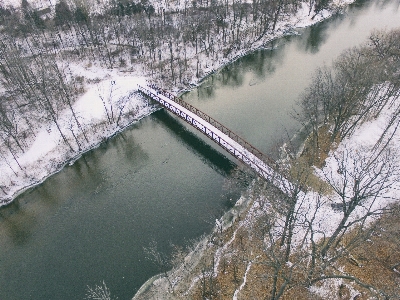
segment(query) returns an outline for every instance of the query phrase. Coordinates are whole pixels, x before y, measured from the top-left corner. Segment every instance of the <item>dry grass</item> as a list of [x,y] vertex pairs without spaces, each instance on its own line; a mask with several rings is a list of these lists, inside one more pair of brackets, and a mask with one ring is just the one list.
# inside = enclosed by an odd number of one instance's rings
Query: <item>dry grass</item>
[[331,193],[332,191],[331,187],[323,180],[314,174],[313,167],[308,164],[307,158],[302,156],[292,161],[291,166],[289,172],[289,177],[293,180],[300,183],[302,187],[308,190],[312,190],[324,195]]
[[289,175],[291,179],[301,183],[302,186],[322,194],[328,194],[332,192],[331,187],[323,180],[314,174],[313,167],[321,168],[324,166],[326,158],[328,157],[330,151],[336,148],[340,138],[338,137],[332,142],[328,124],[319,128],[318,137],[318,143],[316,142],[316,138],[311,135],[307,138],[304,144],[304,148],[300,156],[291,161],[291,166],[289,171]]
[[[205,279],[205,287],[200,281],[189,299],[204,299],[205,295],[209,299],[232,299],[236,289],[242,284],[248,262],[252,261],[251,267],[246,276],[246,283],[239,293],[239,299],[270,299],[273,268],[269,262],[271,258],[261,239],[257,237],[257,229],[263,225],[259,219],[259,224],[254,224],[251,230],[242,227],[238,228],[238,221],[233,225],[232,229],[224,232],[220,239],[226,242],[232,238],[234,232],[237,228],[236,237],[226,250],[218,268],[218,274],[212,278],[213,294],[209,292],[210,278]],[[393,266],[400,263],[400,225],[398,221],[400,216],[400,209],[396,209],[395,212],[384,216],[374,224],[376,228],[368,240],[362,241],[360,245],[354,248],[336,263],[336,268],[343,270],[343,274],[347,274],[356,277],[362,282],[375,287],[390,295],[392,299],[399,299],[400,291],[400,274],[393,270]],[[291,284],[285,292],[281,299],[290,300],[323,299],[309,291],[303,284],[305,275],[304,268],[300,267],[295,270]],[[343,284],[338,287],[333,285],[328,299],[353,299],[349,290],[354,289],[360,292],[356,300],[370,299],[376,295],[369,290],[347,280],[343,280]],[[356,234],[355,229],[345,235],[342,246],[352,242]],[[293,252],[290,261],[299,261],[301,253]],[[216,248],[208,253],[209,257],[214,256]],[[287,268],[283,267],[281,272],[288,272]],[[278,279],[278,286],[282,283],[282,279]],[[204,289],[208,291],[204,296]]]
[[[400,263],[400,225],[399,221],[400,215],[398,207],[391,213],[384,216],[375,224],[378,228],[372,233],[368,240],[363,243],[360,247],[353,249],[347,258],[339,262],[344,268],[344,272],[351,274],[359,279],[363,282],[375,287],[379,290],[385,291],[391,296],[397,296],[396,299],[400,299],[400,273],[395,271],[394,266]],[[360,299],[367,299],[371,292],[365,289],[360,289]],[[349,233],[349,238],[352,233]]]
[[332,137],[329,129],[329,125],[323,125],[318,130],[318,137],[311,135],[306,139],[303,151],[301,156],[310,166],[313,165],[319,168],[322,168],[327,157],[330,151],[336,149],[336,148],[340,141],[340,136],[336,137],[332,142]]

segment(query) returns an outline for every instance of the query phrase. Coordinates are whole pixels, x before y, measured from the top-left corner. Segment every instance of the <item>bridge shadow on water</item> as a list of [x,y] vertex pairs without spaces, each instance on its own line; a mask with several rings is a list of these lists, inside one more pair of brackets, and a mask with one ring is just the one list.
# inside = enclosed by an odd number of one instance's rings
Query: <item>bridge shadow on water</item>
[[[195,154],[201,158],[201,160],[214,170],[223,176],[228,177],[235,169],[237,165],[233,160],[224,155],[218,151],[184,126],[177,118],[170,115],[166,110],[162,109],[152,114],[153,118],[158,121],[162,123],[170,130],[175,133],[179,140],[186,144]],[[198,135],[202,134],[199,131]]]

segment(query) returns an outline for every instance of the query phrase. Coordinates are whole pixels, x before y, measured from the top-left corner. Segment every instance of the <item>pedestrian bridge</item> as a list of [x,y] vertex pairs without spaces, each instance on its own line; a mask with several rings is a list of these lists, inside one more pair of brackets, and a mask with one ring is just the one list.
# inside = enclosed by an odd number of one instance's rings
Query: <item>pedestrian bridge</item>
[[147,86],[139,86],[138,90],[145,95],[156,101],[168,110],[182,119],[200,131],[236,158],[252,169],[260,176],[281,189],[284,193],[289,194],[292,190],[292,184],[283,176],[278,171],[278,167],[275,162],[260,151],[223,125],[214,119],[185,101],[158,87],[152,84]]

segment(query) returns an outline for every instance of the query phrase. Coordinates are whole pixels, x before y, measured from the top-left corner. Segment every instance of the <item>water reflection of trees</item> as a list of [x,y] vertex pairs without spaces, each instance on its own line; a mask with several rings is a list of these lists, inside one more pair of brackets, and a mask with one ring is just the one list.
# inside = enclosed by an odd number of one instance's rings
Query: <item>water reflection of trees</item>
[[[245,82],[245,76],[247,72],[252,72],[256,78],[261,80],[274,73],[276,69],[282,62],[282,55],[281,51],[272,50],[268,49],[261,49],[254,52],[239,59],[231,64],[227,66],[219,73],[216,76],[217,81],[223,86],[228,86],[237,87],[242,86]],[[273,49],[274,44],[271,44]]]
[[370,4],[375,3],[375,5],[381,9],[383,9],[387,7],[388,5],[392,5],[395,4],[396,6],[396,10],[400,7],[400,3],[398,0],[397,2],[392,0],[384,0],[376,1],[366,0],[362,0],[363,4],[366,3],[369,5],[372,5]]
[[276,50],[276,46],[280,48],[285,47],[285,43],[279,44],[275,41],[267,45],[272,49],[261,49],[249,54],[226,66],[223,69],[207,78],[202,82],[201,86],[197,88],[197,98],[200,100],[207,100],[215,98],[216,91],[220,86],[235,87],[240,87],[247,83],[246,76],[250,71],[253,77],[258,80],[265,80],[265,78],[272,75],[283,62],[284,52],[282,49]]
[[[25,245],[35,231],[42,214],[48,214],[49,209],[56,209],[70,199],[79,194],[81,199],[83,194],[88,194],[92,195],[97,192],[116,187],[116,183],[118,179],[129,177],[129,173],[121,175],[119,171],[126,172],[126,168],[104,168],[105,162],[109,160],[112,149],[118,154],[114,156],[114,164],[116,159],[132,162],[132,165],[140,165],[141,161],[148,160],[148,154],[143,151],[139,144],[135,142],[133,135],[128,132],[116,136],[100,146],[100,147],[82,155],[72,166],[67,166],[62,171],[47,179],[41,184],[23,193],[8,205],[0,208],[0,231],[10,238],[11,242],[16,246]],[[129,169],[128,172],[135,172]]]
[[311,53],[313,54],[318,52],[323,44],[325,44],[329,37],[329,29],[333,27],[337,27],[347,16],[343,14],[338,14],[323,22],[320,22],[303,30],[299,39],[298,45],[297,49],[306,53]]
[[215,74],[206,78],[203,82],[200,87],[196,89],[197,94],[197,98],[202,100],[207,99],[213,99],[215,96],[215,88],[216,78]]
[[[304,49],[305,52],[316,53],[319,51],[321,46],[328,40],[329,34],[329,28],[333,27],[337,27],[342,21],[346,19],[346,14],[337,14],[326,21],[318,23],[304,30],[302,35],[307,37],[305,38],[301,38],[301,42],[299,44],[299,49],[302,50]],[[373,4],[378,6],[380,9],[384,9],[388,5],[392,5],[394,1],[390,0],[373,1],[369,0],[358,0],[348,6],[350,10],[354,9],[367,8]],[[359,15],[358,13],[352,15],[352,23],[356,22]]]
[[313,53],[313,54],[319,52],[320,48],[327,40],[329,36],[327,30],[329,27],[329,23],[327,22],[321,22],[307,29],[307,30],[302,34],[306,36],[302,38],[298,48],[306,52]]
[[25,245],[28,241],[32,234],[32,229],[37,223],[36,217],[33,213],[26,210],[22,209],[20,204],[17,199],[10,204],[0,210],[0,230],[6,234],[11,240],[14,245],[19,246]]
[[89,199],[95,199],[94,195],[115,189],[119,186],[123,186],[125,179],[130,178],[133,173],[149,159],[149,156],[135,140],[131,130],[128,130],[117,135],[106,141],[99,147],[84,155],[86,159],[81,161],[81,159],[77,161],[76,169],[79,170],[80,178],[84,178],[85,186],[81,188],[90,193]]
[[[364,6],[367,5],[371,4],[372,2],[376,2],[378,1],[364,0],[358,0],[354,2],[349,5],[350,8],[354,7],[359,8]],[[380,1],[383,2],[389,2],[392,0],[387,0],[389,1]]]

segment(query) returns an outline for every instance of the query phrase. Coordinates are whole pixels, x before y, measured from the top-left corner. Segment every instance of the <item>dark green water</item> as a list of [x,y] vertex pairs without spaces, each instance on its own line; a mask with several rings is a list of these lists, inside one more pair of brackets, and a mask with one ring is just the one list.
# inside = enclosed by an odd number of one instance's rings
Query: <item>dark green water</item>
[[[170,243],[181,245],[211,230],[215,220],[229,207],[229,200],[239,197],[223,189],[224,184],[235,164],[201,135],[165,112],[159,111],[141,121],[99,148],[86,154],[74,164],[48,179],[40,186],[23,194],[10,206],[0,209],[0,299],[84,299],[86,285],[100,284],[104,280],[114,296],[120,299],[130,299],[144,282],[158,271],[145,257],[143,247],[156,240],[161,250],[168,251]],[[289,115],[299,95],[310,82],[310,77],[315,68],[330,63],[345,49],[363,42],[374,27],[387,28],[400,26],[400,16],[396,5],[389,3],[379,5],[366,3],[352,9],[345,15],[303,30],[302,35],[284,38],[274,43],[275,50],[262,50],[242,58],[206,80],[201,87],[185,95],[185,99],[212,116],[265,152],[272,155],[277,145],[299,127]]]

